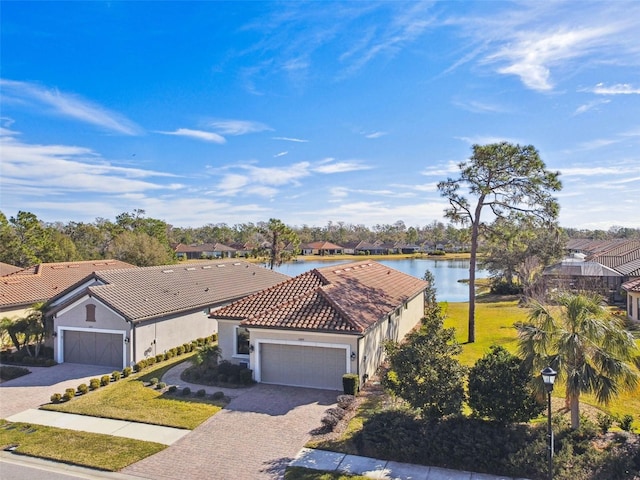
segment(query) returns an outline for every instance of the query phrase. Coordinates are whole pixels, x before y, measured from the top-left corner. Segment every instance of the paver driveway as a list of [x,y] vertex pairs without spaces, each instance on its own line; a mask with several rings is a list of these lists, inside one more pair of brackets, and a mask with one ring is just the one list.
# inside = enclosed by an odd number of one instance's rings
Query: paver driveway
[[51,395],[55,393],[64,393],[66,388],[75,388],[82,383],[88,383],[88,379],[110,373],[115,369],[111,367],[97,366],[64,363],[50,367],[28,367],[31,373],[12,380],[0,383],[0,418],[5,418],[29,409],[37,408],[41,405],[50,402]]
[[324,411],[335,404],[339,392],[259,384],[248,389],[232,400],[226,408],[203,423],[191,433],[164,450],[124,469],[122,473],[146,478],[165,479],[204,478],[214,480],[245,480],[282,478],[286,467],[308,440],[313,429],[318,428]]

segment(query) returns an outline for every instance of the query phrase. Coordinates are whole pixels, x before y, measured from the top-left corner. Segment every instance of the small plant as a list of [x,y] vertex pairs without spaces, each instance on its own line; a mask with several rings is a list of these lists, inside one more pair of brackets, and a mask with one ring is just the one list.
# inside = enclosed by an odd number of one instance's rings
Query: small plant
[[157,363],[161,362],[165,360],[165,358],[164,354],[158,354],[154,356]]
[[151,385],[155,385],[158,384],[159,380],[159,379],[155,377],[150,379],[150,383]]
[[64,401],[68,401],[75,397],[75,389],[66,389],[65,393],[62,396],[62,400]]
[[136,363],[134,366],[135,371],[138,372],[142,371],[142,370],[148,366],[147,361],[143,359]]
[[220,391],[217,391],[212,394],[212,399],[215,400],[220,400],[224,398],[224,392]]
[[90,390],[95,390],[99,388],[100,386],[100,379],[96,378],[92,378],[89,382],[89,386]]
[[162,382],[159,382],[156,387],[158,390],[162,390],[166,387],[166,383]]
[[342,376],[343,390],[344,394],[351,395],[356,395],[358,392],[359,375],[355,374],[345,374]]
[[185,353],[184,346],[181,345],[176,348],[176,354],[179,356],[184,354]]
[[599,429],[602,434],[606,434],[612,425],[613,425],[614,419],[612,416],[605,414],[598,413],[597,416],[597,422]]
[[191,389],[188,387],[184,387],[182,391],[182,395],[185,396],[189,396],[191,393]]
[[132,372],[132,368],[128,366],[123,369],[122,374],[123,377],[126,378],[130,376]]
[[78,394],[81,395],[85,394],[87,393],[89,389],[88,385],[83,383],[83,384],[78,385],[77,390]]
[[356,398],[354,395],[340,395],[337,397],[337,401],[338,407],[339,407],[345,410],[349,410],[353,408],[355,406],[355,402]]
[[168,392],[170,393],[174,393],[176,392],[178,387],[175,385],[171,385],[170,387],[169,385]]
[[112,379],[113,381],[117,381],[120,380],[121,376],[121,372],[119,371],[113,371],[112,374]]
[[199,397],[203,397],[207,394],[206,393],[205,389],[200,389],[196,392],[196,396]]
[[110,381],[110,376],[108,375],[103,375],[100,379],[100,384],[101,386],[105,386],[109,385]]
[[632,428],[632,424],[634,419],[632,415],[630,414],[624,414],[618,421],[619,427],[624,431],[631,432]]
[[59,393],[55,393],[50,397],[51,403],[60,403],[62,398],[62,395]]
[[322,423],[327,429],[332,430],[335,428],[342,418],[344,418],[346,411],[341,408],[337,407],[338,408],[331,408],[325,411],[325,413],[321,420]]

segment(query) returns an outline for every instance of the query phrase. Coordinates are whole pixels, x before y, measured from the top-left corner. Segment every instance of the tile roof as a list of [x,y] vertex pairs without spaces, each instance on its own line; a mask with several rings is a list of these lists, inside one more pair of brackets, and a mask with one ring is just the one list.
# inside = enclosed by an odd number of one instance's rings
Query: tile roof
[[327,241],[316,241],[301,245],[301,248],[319,250],[330,250],[343,249],[343,247]]
[[4,276],[18,271],[22,270],[22,268],[9,264],[1,262],[0,263],[0,276]]
[[96,278],[105,284],[88,287],[89,294],[100,300],[128,320],[137,321],[210,307],[235,300],[264,289],[291,277],[247,262],[235,260],[213,261],[97,272]]
[[396,308],[402,305],[427,287],[427,282],[375,262],[365,261],[315,269],[212,312],[212,317],[241,320],[243,325],[257,327],[295,329],[349,333],[362,333]]
[[631,280],[622,284],[621,287],[625,290],[629,292],[640,292],[640,278],[636,278],[636,279]]
[[208,244],[189,245],[181,244],[177,244],[173,249],[178,253],[184,253],[191,252],[195,253],[204,252],[231,252],[235,251],[235,249],[224,244],[220,243],[206,243]]
[[0,277],[0,308],[7,308],[33,305],[34,303],[46,301],[88,276],[93,272],[134,267],[131,264],[117,260],[90,260],[92,261],[44,263]]
[[567,248],[574,250],[579,250],[587,254],[586,260],[596,262],[615,270],[625,276],[634,276],[640,272],[640,240],[615,239],[611,240],[593,240],[571,239],[567,244]]

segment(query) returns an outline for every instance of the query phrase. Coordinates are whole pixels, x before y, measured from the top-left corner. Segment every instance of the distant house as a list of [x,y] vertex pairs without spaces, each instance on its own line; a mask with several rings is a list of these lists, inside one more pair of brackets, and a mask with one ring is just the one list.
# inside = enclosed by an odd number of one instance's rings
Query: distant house
[[218,321],[219,343],[224,359],[253,369],[255,380],[259,382],[337,390],[342,390],[342,376],[346,373],[356,373],[363,381],[372,376],[384,359],[384,340],[400,340],[421,321],[424,311],[424,291],[428,286],[427,282],[375,262],[365,261],[314,269],[212,312],[210,316]]
[[54,359],[60,363],[64,362],[111,366],[119,369],[182,344],[217,332],[217,322],[209,317],[210,311],[277,284],[290,277],[247,262],[234,260],[220,260],[204,262],[94,272],[52,299],[47,310],[47,323],[53,334]]
[[566,259],[543,270],[543,277],[547,290],[571,290],[576,291],[585,290],[597,292],[612,302],[619,300],[619,290],[623,280],[623,276],[618,272],[596,262],[589,262],[582,259]]
[[33,304],[47,301],[93,272],[100,271],[135,267],[128,263],[117,260],[92,260],[88,261],[43,263],[27,268],[18,270],[0,277],[0,317],[17,318],[24,316]]
[[633,321],[640,322],[640,277],[622,284],[622,288],[626,293],[626,309],[628,318]]
[[342,246],[334,244],[330,242],[324,241],[318,241],[300,245],[300,250],[303,255],[330,255],[343,254],[345,249]]
[[227,258],[233,258],[237,251],[233,248],[221,243],[206,243],[208,244],[191,245],[177,244],[174,248],[177,258],[184,260],[204,259]]

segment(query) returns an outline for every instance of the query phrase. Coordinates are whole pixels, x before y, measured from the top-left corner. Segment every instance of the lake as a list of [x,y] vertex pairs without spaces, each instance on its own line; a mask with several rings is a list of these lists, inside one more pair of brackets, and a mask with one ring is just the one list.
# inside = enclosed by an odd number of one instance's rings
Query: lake
[[[468,279],[469,260],[414,259],[404,259],[376,260],[374,261],[418,278],[423,278],[426,270],[430,270],[435,279],[436,296],[438,301],[459,302],[468,302],[468,285],[458,281]],[[273,269],[290,276],[296,276],[312,269],[352,262],[354,260],[339,260],[317,261],[299,261],[287,263]],[[489,277],[488,272],[478,269],[476,273],[476,278]]]

